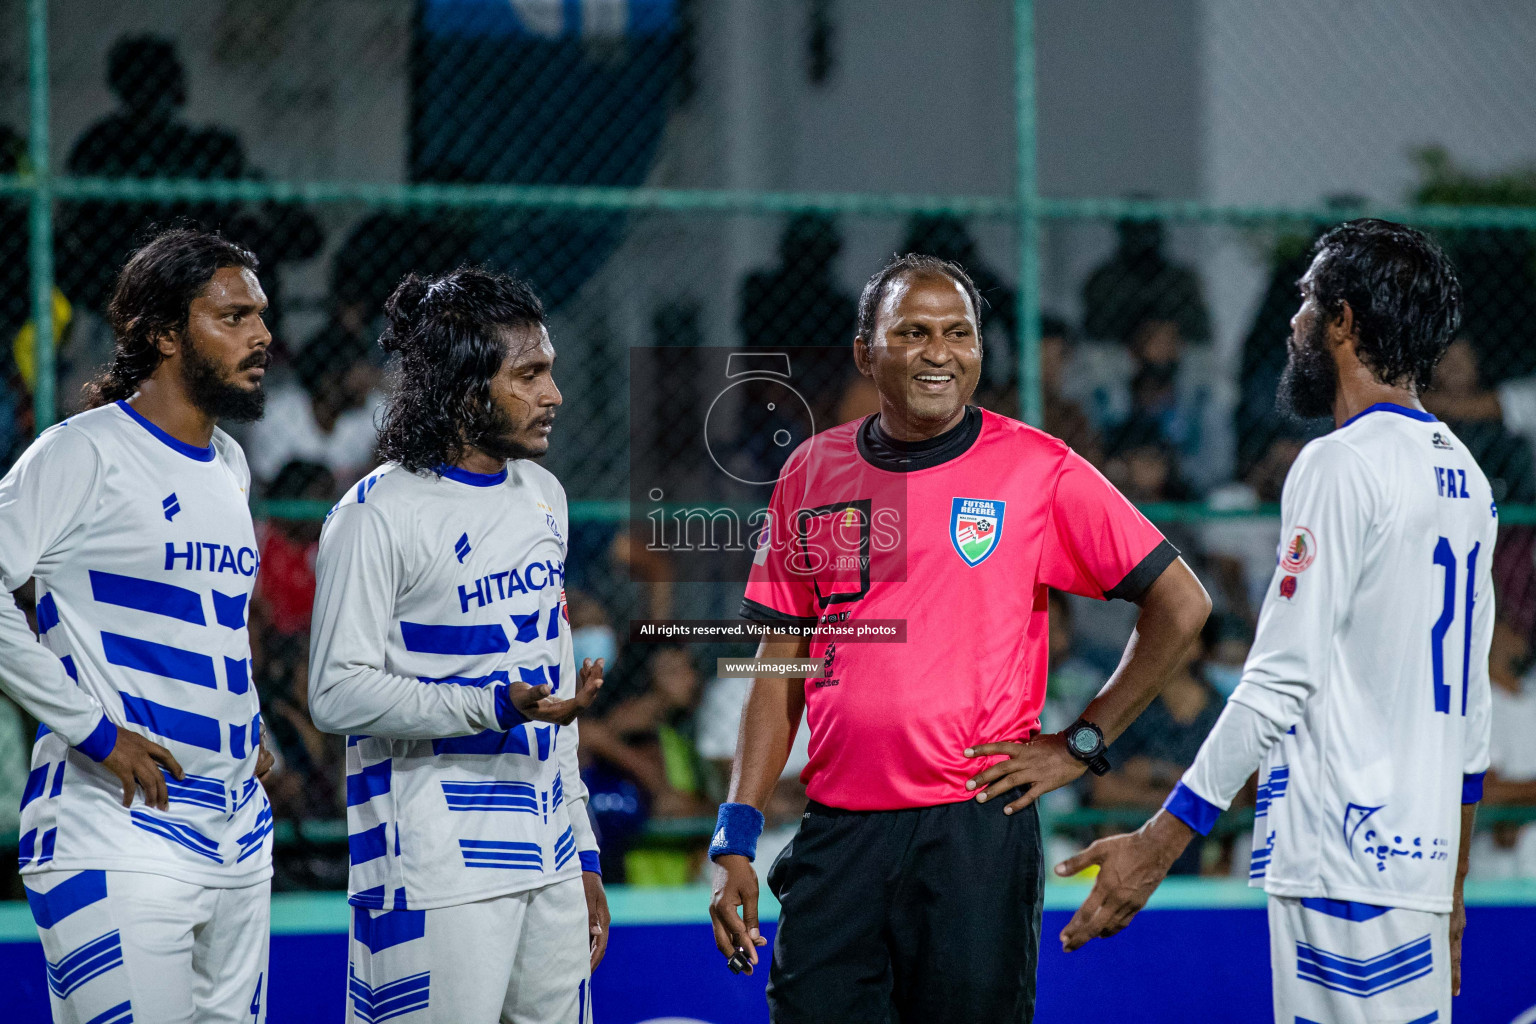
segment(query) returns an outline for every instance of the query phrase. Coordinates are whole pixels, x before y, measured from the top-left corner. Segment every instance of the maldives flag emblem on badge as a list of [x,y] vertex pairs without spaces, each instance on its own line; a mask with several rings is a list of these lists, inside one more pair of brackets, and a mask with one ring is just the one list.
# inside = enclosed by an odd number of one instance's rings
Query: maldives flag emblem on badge
[[1005,502],[985,499],[953,498],[950,525],[951,540],[957,552],[966,564],[973,567],[987,558],[997,547],[1003,526]]

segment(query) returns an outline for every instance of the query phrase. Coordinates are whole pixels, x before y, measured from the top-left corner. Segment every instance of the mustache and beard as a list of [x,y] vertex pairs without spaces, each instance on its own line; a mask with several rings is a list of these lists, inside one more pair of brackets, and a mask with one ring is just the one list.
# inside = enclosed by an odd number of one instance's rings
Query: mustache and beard
[[1292,347],[1280,379],[1277,395],[1277,406],[1281,412],[1302,419],[1332,417],[1338,380],[1338,370],[1326,347],[1326,322],[1323,316],[1314,316],[1299,346]]
[[522,431],[554,420],[552,412],[521,426],[502,408],[492,403],[487,403],[478,410],[466,433],[469,443],[491,457],[498,460],[539,459],[548,453],[547,438],[539,448],[526,444],[518,438]]
[[266,395],[259,380],[253,388],[235,382],[234,375],[256,367],[266,368],[271,358],[266,350],[261,350],[242,360],[233,373],[226,374],[218,363],[204,353],[188,339],[182,366],[183,381],[191,401],[199,410],[216,419],[237,422],[252,422],[262,417]]

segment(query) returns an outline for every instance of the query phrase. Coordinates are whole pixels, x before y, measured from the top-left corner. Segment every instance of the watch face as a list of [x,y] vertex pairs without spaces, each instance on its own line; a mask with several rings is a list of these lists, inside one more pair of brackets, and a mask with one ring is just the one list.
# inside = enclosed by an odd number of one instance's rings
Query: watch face
[[1071,733],[1068,740],[1073,749],[1082,754],[1090,754],[1098,744],[1098,738],[1090,728],[1080,727]]

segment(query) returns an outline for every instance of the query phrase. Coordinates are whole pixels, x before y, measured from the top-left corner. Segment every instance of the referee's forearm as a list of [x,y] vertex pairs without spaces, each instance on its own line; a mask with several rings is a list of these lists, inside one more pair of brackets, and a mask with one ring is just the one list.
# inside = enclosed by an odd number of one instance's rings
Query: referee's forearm
[[1142,610],[1118,668],[1084,712],[1082,716],[1102,729],[1106,743],[1118,738],[1154,699],[1199,633],[1212,607],[1206,591],[1182,559],[1175,559],[1149,588],[1139,603]]

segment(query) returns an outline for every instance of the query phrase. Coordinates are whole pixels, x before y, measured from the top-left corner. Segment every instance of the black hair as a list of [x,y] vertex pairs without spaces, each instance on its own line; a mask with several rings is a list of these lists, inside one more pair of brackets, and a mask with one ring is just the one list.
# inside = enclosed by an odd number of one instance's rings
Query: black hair
[[1347,222],[1328,231],[1316,242],[1312,290],[1318,305],[1331,320],[1340,316],[1346,302],[1353,313],[1359,356],[1381,382],[1392,386],[1413,385],[1420,389],[1428,388],[1433,370],[1454,337],[1461,320],[1461,286],[1445,253],[1420,230],[1370,217]]
[[132,35],[121,37],[113,43],[107,58],[107,85],[124,103],[133,108],[151,105],[163,97],[170,97],[177,106],[185,102],[184,72],[174,43],[170,38],[154,35]]
[[1040,320],[1040,334],[1041,338],[1050,337],[1058,337],[1070,344],[1074,339],[1072,330],[1068,322],[1062,317],[1049,313],[1042,313]]
[[336,486],[333,474],[326,465],[308,460],[294,459],[284,463],[265,490],[265,497],[269,499],[302,499],[311,497],[318,490],[325,490],[322,499],[333,497]]
[[176,228],[161,232],[132,254],[119,274],[108,308],[108,320],[115,336],[114,362],[100,375],[84,386],[85,407],[94,408],[133,396],[141,382],[153,374],[164,358],[156,343],[159,336],[183,332],[187,328],[191,302],[198,297],[218,270],[232,266],[256,272],[260,262],[252,252],[218,235],[188,228]]
[[368,361],[373,347],[366,338],[347,330],[339,323],[331,320],[293,356],[292,365],[295,376],[302,387],[313,397],[318,398],[322,391],[333,386],[335,379],[357,363]]
[[867,342],[873,342],[877,316],[887,287],[892,280],[904,276],[946,276],[961,286],[969,298],[977,321],[978,339],[983,306],[981,297],[976,286],[967,272],[959,264],[936,256],[916,253],[909,253],[896,257],[869,279],[862,292],[857,306],[856,336],[865,338]]
[[543,305],[527,283],[513,277],[473,267],[461,267],[437,278],[408,274],[385,304],[388,325],[380,342],[386,354],[399,357],[380,430],[379,451],[384,458],[417,471],[457,462],[469,447],[471,433],[493,413],[489,384],[508,357],[507,329],[539,328],[546,321]]

